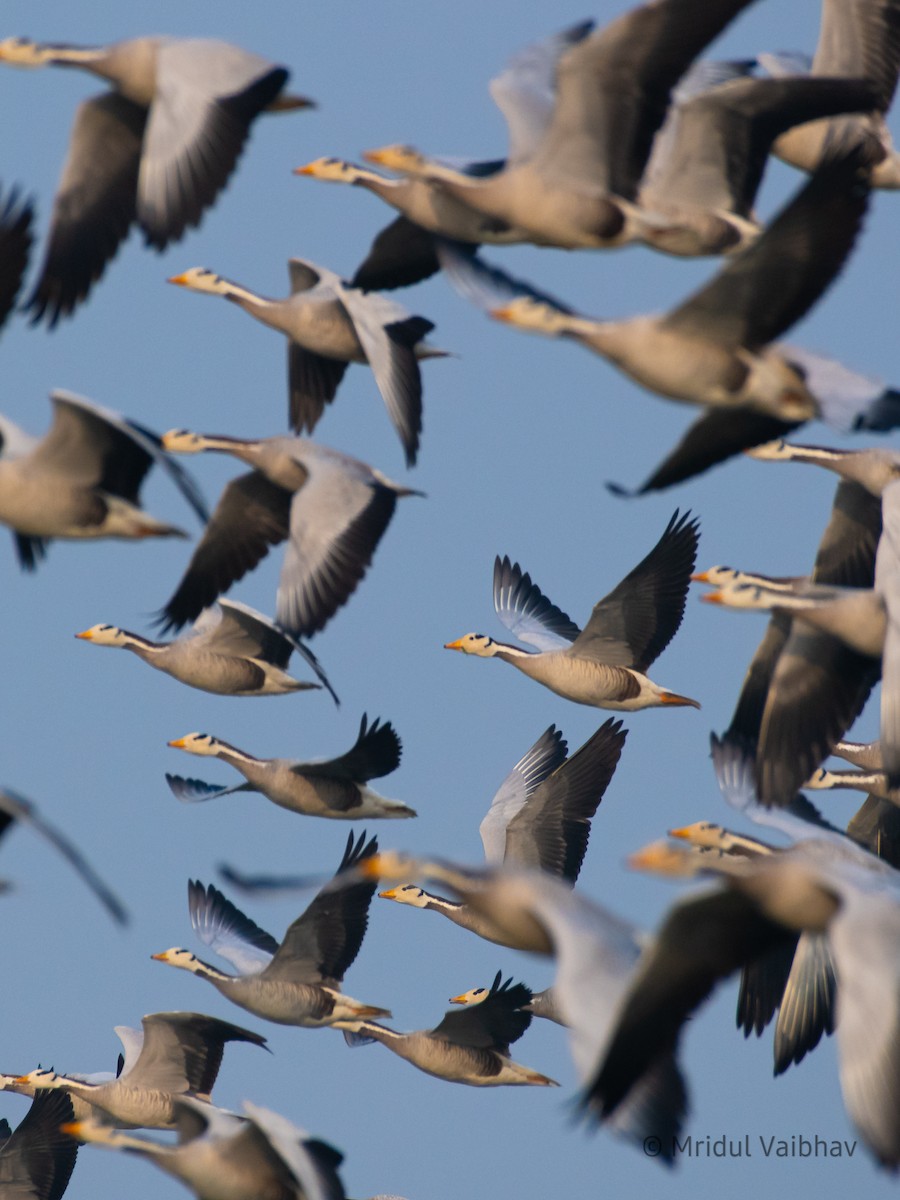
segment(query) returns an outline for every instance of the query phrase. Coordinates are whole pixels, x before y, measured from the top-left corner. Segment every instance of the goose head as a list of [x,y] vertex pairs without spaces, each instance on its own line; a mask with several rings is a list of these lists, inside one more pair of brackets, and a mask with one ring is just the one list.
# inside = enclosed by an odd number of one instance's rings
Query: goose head
[[784,603],[783,595],[751,583],[736,583],[721,587],[716,591],[700,596],[703,602],[734,608],[769,611],[776,606]]
[[410,145],[394,144],[372,150],[363,152],[363,158],[368,162],[374,163],[400,174],[424,174],[428,172],[431,166],[426,157]]
[[53,1070],[39,1067],[26,1074],[18,1077],[14,1080],[17,1084],[30,1086],[36,1089],[61,1088],[65,1086],[65,1081]]
[[227,280],[209,269],[201,267],[193,267],[181,273],[168,278],[168,282],[196,291],[220,295],[227,295],[231,292],[233,285]]
[[96,624],[88,629],[76,634],[76,638],[89,641],[95,644],[103,646],[124,646],[128,644],[130,634],[118,627],[107,624]]
[[387,890],[379,892],[379,897],[420,908],[427,908],[430,897],[423,889],[411,883],[397,885]]
[[164,962],[174,967],[184,969],[196,974],[204,969],[204,964],[192,953],[186,949],[173,947],[162,952],[151,955],[152,960]]
[[167,743],[170,747],[180,749],[199,756],[216,756],[221,746],[220,742],[210,735],[199,732],[192,732],[180,738]]
[[498,652],[500,645],[489,636],[477,633],[469,633],[458,639],[445,644],[443,648],[460,651],[465,654],[483,657],[494,657]]
[[27,68],[43,66],[52,61],[54,57],[54,47],[46,46],[26,38],[18,37],[12,37],[0,41],[0,62],[15,66]]
[[489,315],[494,319],[526,331],[539,333],[549,336],[558,336],[569,331],[572,320],[571,316],[550,304],[530,296],[523,295],[515,298],[506,304],[489,310]]
[[450,998],[449,1002],[453,1004],[464,1005],[473,1005],[478,1004],[487,999],[490,994],[491,989],[486,987],[475,987],[457,996]]
[[208,448],[209,439],[198,433],[186,430],[175,429],[169,431],[162,436],[161,443],[163,449],[169,452],[187,454],[198,453]]
[[353,184],[366,177],[367,173],[354,164],[334,157],[322,157],[297,168],[292,172],[296,175],[306,176],[321,180],[340,183]]
[[690,576],[691,581],[720,587],[741,582],[744,574],[736,569],[721,565],[715,565],[708,569]]

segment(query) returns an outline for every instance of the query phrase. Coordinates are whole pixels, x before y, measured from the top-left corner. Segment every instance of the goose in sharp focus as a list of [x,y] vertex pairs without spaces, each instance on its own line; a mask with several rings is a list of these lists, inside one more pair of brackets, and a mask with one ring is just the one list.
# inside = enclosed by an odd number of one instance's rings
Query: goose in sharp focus
[[449,195],[485,215],[529,231],[536,242],[569,248],[618,246],[641,235],[644,214],[637,204],[637,191],[654,136],[664,120],[671,90],[695,57],[746,5],[748,0],[719,0],[715,3],[679,0],[655,0],[625,13],[565,50],[558,60],[555,73],[555,102],[548,124],[531,152],[484,179],[441,177],[437,184]]
[[[645,935],[629,922],[604,909],[547,872],[499,866],[476,870],[433,859],[421,859],[395,852],[385,852],[365,861],[358,870],[363,877],[393,880],[428,877],[448,886],[455,895],[502,932],[504,944],[555,957],[554,999],[564,1023],[568,1026],[570,1050],[579,1079],[586,1084],[593,1076],[613,1028],[618,1006],[646,943]],[[660,1162],[671,1162],[675,1154],[673,1140],[678,1134],[688,1105],[684,1083],[672,1055],[654,1063],[611,1125],[615,1132],[641,1146],[650,1133],[660,1140]]]
[[316,657],[306,645],[259,612],[238,602],[220,599],[215,606],[202,611],[189,635],[170,643],[156,642],[109,624],[98,624],[74,636],[96,645],[126,648],[149,665],[188,685],[214,694],[244,696],[279,695],[318,688],[318,684],[297,680],[286,672],[290,657],[296,651],[312,669],[337,704],[338,699]]
[[337,274],[306,260],[295,258],[289,260],[291,295],[280,300],[261,296],[204,268],[193,267],[168,281],[198,292],[226,297],[256,319],[288,336],[289,427],[297,433],[314,430],[327,404],[333,399],[347,366],[353,362],[368,363],[405,451],[407,466],[415,465],[422,425],[422,384],[418,361],[423,358],[446,356],[423,340],[434,327],[426,318],[412,315],[398,304],[376,293],[366,293],[343,282]]
[[390,818],[415,817],[416,812],[401,802],[381,796],[366,786],[369,780],[389,774],[400,765],[401,741],[390,722],[381,724],[377,717],[370,727],[364,713],[356,742],[346,753],[334,759],[308,762],[286,759],[261,759],[207,734],[193,732],[167,744],[197,755],[217,758],[231,765],[245,777],[245,783],[228,787],[215,786],[198,780],[167,774],[166,779],[175,796],[182,801],[203,801],[238,792],[259,792],[276,804],[293,812],[335,819]]
[[78,109],[52,215],[50,235],[41,274],[28,303],[36,322],[46,317],[51,327],[83,301],[136,221],[148,244],[160,251],[201,220],[204,210],[212,205],[232,173],[255,118],[262,112],[308,107],[313,103],[305,97],[282,94],[289,76],[287,69],[245,50],[218,40],[141,37],[100,47],[42,44],[21,37],[0,41],[0,62],[21,67],[56,65],[82,68],[110,83],[113,90],[88,99]]
[[502,972],[498,972],[488,994],[480,1003],[449,1011],[436,1028],[404,1034],[368,1020],[341,1022],[348,1045],[357,1046],[376,1041],[428,1074],[450,1081],[479,1087],[510,1085],[559,1086],[553,1079],[510,1059],[509,1045],[519,1039],[531,1023],[532,1016],[523,1009],[531,998],[531,990],[521,983],[514,984],[511,977],[502,983]]
[[876,135],[883,154],[873,171],[873,187],[896,189],[900,186],[900,156],[893,146],[884,118],[893,98],[900,66],[900,15],[893,0],[854,0],[853,4],[839,0],[823,0],[818,42],[812,60],[796,53],[758,55],[760,66],[777,77],[810,73],[815,77],[859,75],[868,79],[876,90],[875,111],[866,117],[847,117],[813,121],[788,130],[777,139],[772,152],[781,159],[803,170],[814,171],[831,144],[847,134],[858,137]]
[[281,1115],[244,1100],[242,1117],[180,1096],[174,1102],[178,1142],[165,1144],[127,1134],[92,1121],[77,1121],[63,1127],[72,1138],[143,1157],[190,1188],[200,1200],[344,1200],[345,1192],[336,1171],[344,1156],[327,1143],[312,1137]]
[[364,158],[401,174],[401,178],[391,178],[336,158],[321,158],[297,169],[294,174],[366,188],[402,214],[376,236],[368,256],[355,273],[351,284],[369,291],[411,285],[436,273],[440,267],[435,246],[436,235],[475,247],[480,243],[511,244],[531,240],[527,231],[479,212],[445,192],[440,180],[482,179],[530,156],[546,129],[553,111],[555,68],[560,55],[592,33],[594,22],[585,20],[515,54],[490,85],[491,96],[507,123],[510,143],[506,160],[474,161],[427,160],[409,147],[391,146],[367,152]]
[[[521,1006],[524,1011],[532,1015],[548,1019],[562,1026],[566,1025],[552,988],[548,988],[538,993],[532,993],[530,999]],[[451,998],[450,1002],[455,1004],[468,1005],[480,1004],[491,995],[491,989],[480,986],[471,989],[455,997]]]
[[533,654],[474,632],[446,644],[446,648],[486,658],[498,657],[560,695],[575,702],[621,712],[659,706],[700,706],[698,702],[663,688],[651,681],[645,672],[667,646],[680,625],[699,540],[699,521],[676,511],[655,547],[613,590],[596,604],[583,631],[541,593],[528,574],[507,558],[495,560],[493,590],[495,611],[503,623],[521,640],[539,648]]
[[0,328],[4,323],[13,307],[27,266],[32,240],[31,226],[34,216],[32,202],[20,199],[18,191],[14,187],[4,199],[0,196]]
[[188,1012],[151,1013],[142,1018],[143,1036],[138,1054],[131,1062],[127,1056],[122,1073],[111,1082],[93,1083],[38,1068],[22,1078],[20,1082],[33,1084],[37,1089],[59,1088],[87,1101],[119,1125],[158,1128],[174,1128],[176,1121],[174,1097],[190,1095],[208,1103],[221,1063],[225,1044],[238,1041],[266,1048],[266,1039],[258,1034],[214,1017]]
[[[127,910],[111,890],[97,874],[74,844],[58,830],[41,816],[33,802],[20,794],[5,787],[0,789],[0,839],[17,823],[29,826],[46,839],[73,867],[115,920],[122,925],[129,921]],[[0,892],[11,886],[0,879]]]
[[[607,720],[577,752],[567,759],[567,745],[562,734],[551,725],[512,768],[495,795],[480,828],[487,863],[540,869],[574,886],[587,848],[591,821],[615,771],[627,734],[618,719]],[[380,897],[418,908],[438,912],[460,926],[501,945],[510,945],[503,932],[468,904],[432,894],[413,883],[403,883],[379,893]]]
[[[185,949],[173,948],[152,956],[156,960],[185,969],[210,982],[222,995],[244,1009],[276,1023],[312,1028],[360,1017],[392,1015],[386,1009],[364,1004],[340,992],[343,976],[358,954],[367,927],[368,909],[377,884],[368,880],[337,890],[326,885],[289,928],[281,944],[246,917],[214,887],[189,881],[188,894],[192,925],[202,941],[234,965],[241,974],[234,976],[220,972]],[[336,876],[349,872],[377,852],[377,839],[366,842],[364,833],[355,841],[351,833]]]
[[59,1200],[65,1192],[76,1161],[79,1145],[60,1128],[62,1124],[73,1120],[72,1105],[65,1094],[36,1095],[29,1111],[14,1131],[0,1141],[0,1194],[7,1200]]
[[[890,429],[900,423],[897,393],[822,356],[776,341],[815,304],[843,267],[858,236],[869,201],[869,145],[845,151],[837,149],[751,246],[729,260],[712,280],[670,312],[611,322],[586,318],[529,285],[449,245],[439,248],[443,270],[459,292],[497,319],[530,332],[573,339],[612,363],[638,384],[662,396],[706,410],[638,492],[643,493],[683,481],[746,448],[770,441],[816,416],[844,430],[865,428]],[[616,494],[632,494],[615,484]]]
[[182,530],[154,518],[140,508],[140,487],[152,465],[163,467],[203,522],[209,517],[203,500],[191,477],[162,451],[159,436],[135,422],[74,394],[57,389],[50,396],[54,409],[52,427],[42,440],[31,437],[0,415],[0,520],[12,530],[21,567],[31,571],[45,555],[47,542],[53,538],[81,539],[114,538],[133,540],[151,537],[187,537]]
[[175,430],[163,435],[163,448],[176,453],[222,452],[230,454],[254,468],[227,484],[183,578],[159,616],[163,629],[177,629],[193,619],[265,556],[270,546],[288,541],[276,602],[276,621],[292,636],[307,636],[319,630],[352,595],[390,521],[398,497],[423,494],[395,483],[363,462],[305,439],[284,437],[253,440]]

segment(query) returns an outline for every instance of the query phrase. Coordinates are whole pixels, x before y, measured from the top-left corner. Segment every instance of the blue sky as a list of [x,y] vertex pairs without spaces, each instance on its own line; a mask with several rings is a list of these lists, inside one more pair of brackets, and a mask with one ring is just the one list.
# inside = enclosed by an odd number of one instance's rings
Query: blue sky
[[[164,785],[166,770],[232,783],[227,767],[185,758],[165,742],[202,729],[261,756],[326,757],[350,747],[363,712],[393,721],[405,745],[401,768],[378,788],[418,809],[419,821],[377,826],[382,845],[478,861],[478,824],[503,775],[551,722],[578,748],[608,714],[569,704],[510,670],[443,652],[441,644],[472,629],[502,635],[490,602],[493,556],[509,553],[577,622],[653,545],[676,506],[702,518],[700,566],[724,562],[781,574],[807,570],[832,501],[832,478],[804,467],[737,461],[666,494],[627,504],[607,494],[605,480],[639,484],[695,415],[644,393],[585,351],[495,326],[436,279],[400,297],[437,326],[432,339],[454,357],[424,364],[425,420],[419,467],[409,473],[369,371],[353,366],[314,436],[428,493],[400,504],[364,584],[313,644],[343,701],[338,711],[323,692],[255,701],[205,696],[120,655],[74,641],[74,632],[104,621],[149,634],[148,616],[170,596],[190,553],[187,543],[56,545],[35,577],[21,575],[6,542],[0,656],[5,687],[2,782],[30,796],[76,839],[132,909],[130,928],[115,929],[65,866],[24,830],[5,841],[0,872],[18,885],[3,901],[4,975],[0,1070],[112,1068],[119,1047],[111,1028],[160,1009],[200,1010],[241,1022],[244,1016],[202,982],[149,961],[151,953],[193,941],[185,902],[187,878],[216,881],[216,863],[281,872],[335,868],[347,826],[294,816],[253,795],[182,808]],[[283,433],[287,414],[283,340],[230,306],[166,286],[165,277],[201,264],[270,295],[285,294],[287,257],[302,256],[349,275],[392,213],[370,194],[293,177],[291,168],[325,154],[357,159],[363,149],[402,140],[436,152],[491,158],[504,152],[504,130],[486,86],[514,50],[588,14],[607,21],[620,5],[605,2],[592,13],[565,5],[392,2],[291,6],[201,5],[6,0],[4,34],[87,44],[152,32],[223,37],[291,66],[294,88],[317,99],[319,110],[259,120],[236,175],[200,229],[159,257],[132,236],[83,310],[52,333],[14,318],[2,336],[2,412],[35,434],[47,427],[50,389],[69,388],[163,431],[174,426],[253,437]],[[843,1111],[832,1044],[773,1082],[770,1034],[746,1044],[734,1028],[734,984],[692,1021],[683,1042],[695,1137],[751,1135],[755,1155],[746,1161],[686,1161],[669,1174],[630,1147],[572,1127],[566,1105],[575,1084],[562,1029],[537,1021],[515,1048],[515,1057],[561,1080],[563,1089],[470,1089],[430,1079],[377,1046],[349,1051],[338,1034],[244,1023],[268,1035],[273,1058],[239,1046],[227,1052],[215,1099],[235,1108],[244,1097],[279,1111],[345,1151],[344,1182],[353,1197],[391,1190],[412,1200],[490,1193],[497,1198],[608,1194],[758,1196],[761,1189],[881,1194],[888,1182],[859,1145],[849,1161],[766,1160],[757,1137],[855,1138]],[[705,817],[730,822],[708,763],[708,732],[725,728],[763,621],[702,606],[692,596],[681,631],[653,671],[659,683],[700,699],[704,709],[635,713],[621,764],[596,819],[580,887],[625,916],[652,928],[677,892],[624,869],[625,854],[674,826]],[[505,971],[539,989],[552,978],[549,964],[488,945],[434,916],[375,901],[366,942],[345,983],[349,994],[392,1008],[398,1029],[433,1027],[451,996]],[[896,197],[879,195],[842,279],[790,338],[896,384]],[[717,270],[714,262],[685,263],[635,249],[606,254],[491,250],[491,257],[589,314],[621,316],[667,308]],[[0,70],[0,179],[35,194],[41,243],[76,104],[100,86],[80,72]],[[814,46],[819,6],[762,0],[717,45],[725,56]],[[143,1164],[87,1149],[80,1156],[68,1196],[165,1198],[182,1189]],[[281,558],[277,552],[230,594],[271,613]],[[146,507],[197,532],[187,508],[165,479],[149,479]],[[235,900],[278,937],[305,903]],[[189,462],[211,503],[235,470],[232,461],[209,456]],[[779,165],[769,172],[759,206],[768,216],[801,180]],[[16,1125],[26,1103],[2,1096],[0,1112]],[[802,440],[842,444],[835,432],[811,425]],[[873,704],[853,733],[876,736]],[[853,802],[821,799],[831,814],[850,816]]]

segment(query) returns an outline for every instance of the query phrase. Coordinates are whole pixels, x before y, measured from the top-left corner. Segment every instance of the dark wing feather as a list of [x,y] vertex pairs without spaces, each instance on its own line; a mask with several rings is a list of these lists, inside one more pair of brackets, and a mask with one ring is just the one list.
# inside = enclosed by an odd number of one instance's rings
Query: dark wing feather
[[510,1044],[519,1039],[531,1023],[532,1014],[521,1010],[532,1000],[532,990],[522,983],[513,984],[511,977],[501,984],[502,972],[498,972],[487,997],[479,1003],[448,1011],[439,1025],[430,1032],[434,1035],[442,1037],[455,1044],[484,1049],[493,1049],[504,1055],[508,1054]]
[[292,493],[274,484],[259,472],[253,471],[231,481],[225,489],[178,587],[159,615],[158,623],[163,631],[178,629],[193,620],[235,582],[239,580],[266,555],[270,546],[277,545],[288,537]]
[[433,276],[440,269],[434,236],[401,214],[377,234],[364,261],[359,266],[350,282],[352,286],[365,291],[383,291],[412,285]]
[[34,214],[32,201],[22,200],[17,189],[13,188],[7,196],[5,202],[0,201],[0,327],[4,323],[12,309],[27,267],[29,254],[33,239],[31,229]]
[[219,935],[225,937],[229,936],[274,956],[278,949],[278,942],[273,936],[258,926],[213,885],[204,885],[199,881],[188,880],[189,909],[192,925],[206,945]]
[[67,1092],[56,1089],[37,1092],[28,1112],[17,1128],[0,1145],[0,1194],[11,1197],[33,1197],[37,1200],[60,1200],[66,1189],[75,1164],[79,1143],[60,1130],[61,1124],[75,1120],[72,1104]]
[[753,1032],[760,1036],[778,1010],[790,972],[798,938],[793,943],[787,942],[777,945],[757,959],[742,968],[736,1016],[736,1023],[747,1038]]
[[389,774],[399,766],[402,750],[401,740],[390,722],[381,724],[378,717],[369,727],[365,713],[361,720],[358,737],[353,747],[342,756],[322,763],[298,764],[297,772],[309,777],[318,775],[360,783]]
[[183,1081],[175,1090],[186,1090],[204,1096],[209,1095],[216,1081],[226,1043],[240,1041],[266,1048],[266,1038],[237,1025],[203,1014],[187,1012],[163,1012],[150,1014],[142,1018],[144,1039],[140,1055],[132,1071],[140,1072],[146,1064],[149,1068],[172,1073],[173,1081]]
[[289,426],[294,432],[312,431],[322,416],[326,405],[333,400],[349,363],[320,355],[293,342],[288,342]]

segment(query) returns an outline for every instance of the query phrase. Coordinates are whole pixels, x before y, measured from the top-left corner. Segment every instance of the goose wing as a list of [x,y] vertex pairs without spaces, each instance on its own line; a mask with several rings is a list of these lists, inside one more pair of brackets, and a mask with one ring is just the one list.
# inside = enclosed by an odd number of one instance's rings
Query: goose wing
[[495,611],[504,625],[521,641],[534,646],[540,651],[553,651],[567,648],[581,634],[578,626],[543,594],[528,574],[506,556],[501,559],[498,555],[495,559],[493,578],[493,600]]
[[498,971],[487,996],[479,1003],[448,1011],[441,1022],[431,1032],[432,1036],[444,1038],[457,1045],[496,1050],[502,1054],[508,1054],[509,1046],[521,1037],[531,1023],[532,1014],[522,1010],[532,1000],[532,991],[525,984],[513,982],[511,977],[502,982],[502,972]]
[[363,783],[375,778],[380,778],[396,770],[400,763],[402,748],[400,739],[390,721],[382,724],[377,717],[370,727],[365,713],[361,720],[359,732],[354,746],[343,755],[328,761],[298,764],[294,769],[300,775],[345,780],[356,783]]
[[553,772],[566,762],[567,744],[562,734],[552,724],[519,760],[502,782],[492,801],[490,808],[479,828],[486,860],[490,864],[501,864],[506,854],[508,824]]
[[233,1024],[203,1014],[187,1012],[161,1012],[145,1015],[142,1020],[144,1035],[140,1053],[127,1075],[129,1086],[157,1089],[168,1092],[191,1092],[207,1097],[214,1085],[221,1063],[225,1044],[231,1041],[241,1041],[264,1047],[267,1040],[260,1035]]
[[278,948],[278,940],[258,926],[212,885],[205,886],[198,881],[188,881],[189,910],[192,926],[202,942],[231,964],[243,975],[259,973],[270,963]]
[[31,229],[34,213],[31,201],[21,199],[18,190],[13,187],[4,200],[0,200],[0,327],[4,323],[12,309],[27,267],[29,254],[33,239]]

